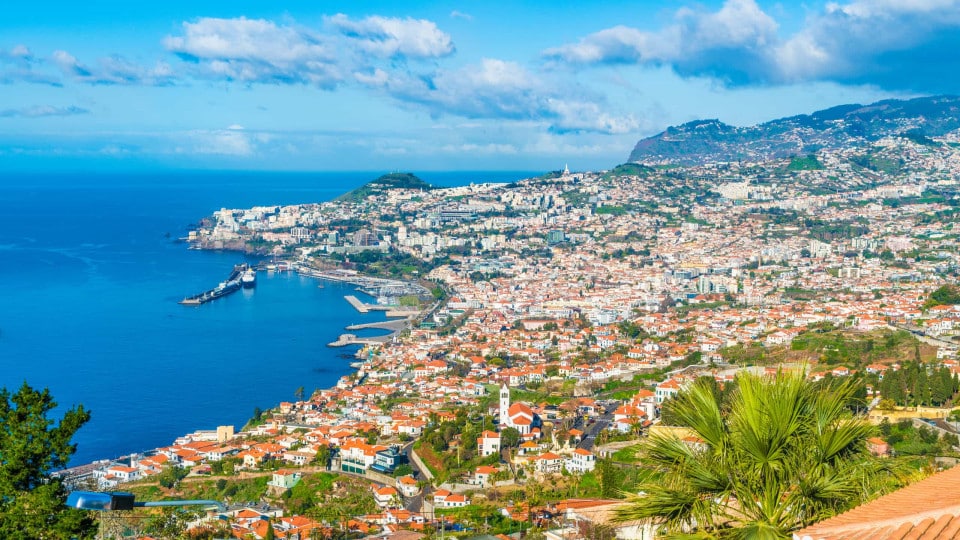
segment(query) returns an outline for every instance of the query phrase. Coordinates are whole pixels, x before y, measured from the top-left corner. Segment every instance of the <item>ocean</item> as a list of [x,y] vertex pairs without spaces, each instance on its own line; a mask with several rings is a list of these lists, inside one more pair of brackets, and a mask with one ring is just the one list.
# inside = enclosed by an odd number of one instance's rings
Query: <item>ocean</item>
[[[234,264],[248,260],[240,253],[189,250],[175,239],[185,236],[190,226],[219,209],[326,201],[380,175],[372,172],[311,173],[175,172],[86,174],[0,175],[0,385],[13,392],[25,382],[36,388],[48,388],[61,409],[81,403],[93,416],[74,438],[78,448],[70,464],[75,465],[169,445],[178,435],[231,423],[239,429],[258,407],[265,409],[293,398],[297,388],[328,388],[347,372],[356,348],[329,349],[345,325],[383,319],[380,312],[361,315],[342,298],[354,288],[283,273],[259,273],[257,286],[196,308],[176,304],[183,297],[212,287],[228,275]],[[537,174],[522,171],[417,173],[426,181],[439,186],[464,185],[473,182],[507,182]],[[383,331],[369,330],[361,335],[375,335]]]

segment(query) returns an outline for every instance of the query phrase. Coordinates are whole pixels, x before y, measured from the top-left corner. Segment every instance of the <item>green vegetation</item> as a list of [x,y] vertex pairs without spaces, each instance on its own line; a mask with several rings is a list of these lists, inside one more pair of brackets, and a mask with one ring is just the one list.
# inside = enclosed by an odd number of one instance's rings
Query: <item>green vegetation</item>
[[859,166],[876,172],[880,172],[888,174],[895,174],[900,172],[905,166],[905,161],[901,158],[892,158],[879,155],[873,152],[855,156],[850,159],[853,163]]
[[916,128],[901,133],[900,136],[915,143],[926,146],[935,147],[939,146],[941,144],[926,136],[922,129]]
[[748,344],[741,343],[728,347],[723,347],[717,351],[724,360],[726,362],[739,365],[762,365],[770,358],[770,352],[763,345],[757,342],[753,342]]
[[623,215],[627,213],[627,209],[623,206],[609,205],[602,206],[598,206],[595,210],[596,215],[610,215],[619,216]]
[[616,462],[634,464],[640,463],[640,460],[637,454],[641,447],[638,443],[637,445],[629,446],[622,448],[613,453],[611,459]]
[[342,523],[355,516],[370,513],[376,510],[376,504],[369,489],[369,484],[362,479],[329,473],[321,473],[303,477],[297,485],[282,496],[284,505],[290,513],[297,513],[311,518],[330,523],[338,522]]
[[[368,275],[393,279],[408,278],[418,275],[425,275],[436,266],[447,263],[443,258],[428,262],[405,253],[395,252],[382,252],[375,249],[349,254],[349,262],[359,271]],[[335,261],[346,261],[347,257],[342,254],[332,254],[329,258]]]
[[651,167],[637,163],[624,163],[617,166],[603,175],[603,180],[608,180],[617,177],[630,176],[641,177],[645,177],[655,172],[655,170]]
[[708,537],[787,538],[791,530],[825,519],[898,486],[898,476],[885,473],[894,462],[875,459],[865,450],[865,439],[873,434],[873,428],[864,420],[853,417],[845,405],[855,389],[849,384],[839,384],[827,389],[807,383],[801,373],[781,373],[774,379],[741,373],[728,408],[722,407],[709,383],[698,381],[674,400],[674,412],[702,441],[692,446],[675,436],[654,435],[642,443],[643,464],[652,470],[628,499],[629,504],[616,514],[620,520],[655,519],[662,521],[666,534],[697,533]]
[[328,493],[332,490],[333,482],[339,475],[332,473],[320,473],[304,477],[291,489],[283,495],[285,507],[291,514],[304,514],[318,505],[323,500],[322,493]]
[[[708,389],[716,402],[720,404],[721,408],[725,410],[730,408],[732,398],[737,387],[736,381],[732,381],[727,383],[721,387],[714,377],[708,376],[701,376],[696,379],[695,384],[700,385]],[[661,423],[666,426],[685,427],[694,427],[687,424],[687,420],[681,413],[682,401],[674,399],[670,399],[663,402],[661,409]]]
[[892,446],[897,455],[908,456],[953,456],[957,455],[955,448],[959,443],[957,435],[951,434],[940,435],[932,428],[925,426],[917,427],[912,419],[904,419],[892,424],[885,420],[880,424],[880,430],[883,439]]
[[[436,476],[446,479],[453,479],[472,472],[478,465],[495,465],[501,456],[495,454],[485,457],[478,456],[476,441],[482,431],[494,429],[494,421],[492,417],[480,415],[480,410],[456,409],[454,419],[441,422],[434,416],[429,425],[415,444],[415,448]],[[506,441],[502,446],[507,446]]]
[[338,197],[336,201],[353,202],[361,202],[371,195],[375,195],[383,191],[394,189],[408,189],[431,190],[433,187],[416,176],[410,173],[388,173],[356,189]]
[[868,233],[869,228],[860,223],[853,221],[825,221],[811,218],[807,218],[801,221],[801,226],[804,227],[812,238],[826,242],[829,242],[840,239],[846,239],[858,237]]
[[787,167],[788,171],[819,170],[825,169],[824,167],[819,161],[814,154],[810,154],[804,157],[793,157]]
[[960,388],[960,384],[947,367],[937,368],[917,362],[907,362],[898,370],[888,369],[879,385],[879,389],[883,397],[900,406],[943,406],[949,403]]
[[682,318],[687,316],[691,311],[695,311],[713,309],[728,306],[731,302],[720,300],[722,301],[708,302],[704,302],[680,305],[676,309],[678,317]]
[[64,411],[61,418],[54,420],[48,415],[58,407],[48,390],[37,391],[24,383],[15,394],[4,388],[0,389],[0,538],[22,540],[41,538],[92,538],[94,524],[88,512],[67,508],[65,504],[66,492],[60,480],[51,477],[50,472],[65,467],[77,447],[70,442],[76,432],[90,419],[90,414],[80,405]]
[[831,323],[822,323],[795,337],[790,346],[791,351],[803,351],[812,354],[810,359],[819,361],[829,365],[843,364],[856,369],[873,362],[889,360],[900,360],[914,357],[920,344],[916,338],[908,332],[903,330],[893,331],[884,329],[870,332],[845,331],[835,328]]
[[561,193],[561,197],[570,205],[579,208],[587,205],[591,195],[578,190],[572,190]]
[[955,285],[948,284],[940,287],[931,293],[929,297],[923,305],[924,309],[940,305],[955,305],[960,304],[960,289]]

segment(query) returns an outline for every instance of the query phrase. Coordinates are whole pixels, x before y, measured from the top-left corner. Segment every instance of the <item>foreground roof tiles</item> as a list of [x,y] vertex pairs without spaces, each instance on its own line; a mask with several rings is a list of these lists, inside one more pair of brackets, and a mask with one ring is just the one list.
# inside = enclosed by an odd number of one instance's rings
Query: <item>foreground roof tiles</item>
[[914,540],[943,540],[960,538],[960,467],[956,467],[939,473],[844,513],[794,533],[794,540],[851,540],[855,539]]

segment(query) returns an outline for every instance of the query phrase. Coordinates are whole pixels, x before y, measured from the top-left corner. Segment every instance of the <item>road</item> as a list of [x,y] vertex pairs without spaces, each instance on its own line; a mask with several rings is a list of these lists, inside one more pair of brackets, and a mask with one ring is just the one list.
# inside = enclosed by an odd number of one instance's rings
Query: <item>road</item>
[[[595,444],[596,438],[600,431],[609,426],[613,421],[613,412],[606,412],[596,419],[593,423],[588,425],[585,431],[584,437],[578,445],[578,448],[592,451]],[[579,424],[583,421],[578,420],[577,424]],[[582,429],[578,426],[575,426],[579,429]]]
[[[423,488],[420,494],[414,497],[404,498],[404,508],[412,512],[420,512],[423,506],[424,497],[431,493],[432,487],[428,482]],[[420,468],[412,457],[411,454],[413,450],[413,441],[402,448],[402,453],[407,456],[407,460],[414,472],[414,478],[418,480],[427,480],[428,476]]]

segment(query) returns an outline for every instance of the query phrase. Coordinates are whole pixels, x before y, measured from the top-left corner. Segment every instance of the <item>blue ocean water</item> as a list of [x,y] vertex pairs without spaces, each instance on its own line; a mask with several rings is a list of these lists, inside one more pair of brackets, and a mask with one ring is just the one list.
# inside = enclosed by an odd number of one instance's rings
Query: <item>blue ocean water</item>
[[[73,465],[167,445],[178,435],[225,424],[243,425],[255,407],[266,408],[294,397],[295,388],[325,388],[350,371],[348,354],[356,350],[327,348],[348,323],[377,321],[383,314],[358,314],[342,297],[353,289],[289,274],[259,274],[257,287],[196,308],[177,305],[179,299],[217,284],[243,256],[237,253],[193,251],[174,239],[184,236],[191,224],[219,209],[326,201],[377,176],[378,172],[310,173],[161,172],[146,174],[105,174],[7,175],[0,177],[0,385],[14,391],[25,381],[33,387],[48,387],[62,408],[82,403],[93,415],[74,439],[78,446]],[[418,174],[425,180],[441,187],[490,181],[505,182],[534,175],[527,172],[438,172]]]

